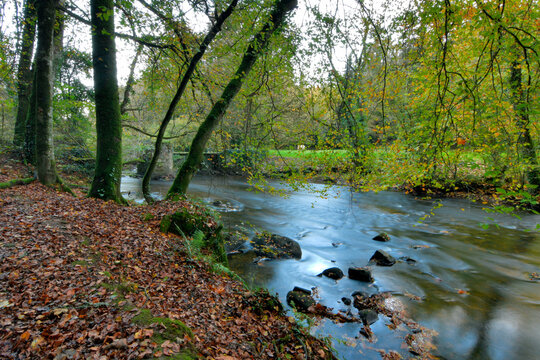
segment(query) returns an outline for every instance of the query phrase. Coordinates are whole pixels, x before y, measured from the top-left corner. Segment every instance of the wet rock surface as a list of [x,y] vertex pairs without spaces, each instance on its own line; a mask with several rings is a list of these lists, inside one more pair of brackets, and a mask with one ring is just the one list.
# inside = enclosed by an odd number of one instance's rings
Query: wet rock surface
[[373,240],[382,242],[386,242],[390,241],[390,238],[388,234],[384,232],[381,233],[372,238]]
[[295,241],[287,237],[263,232],[256,235],[253,240],[251,240],[255,253],[259,256],[271,259],[300,259],[302,256],[302,252],[299,244]]
[[374,263],[379,266],[391,266],[395,264],[396,262],[395,258],[390,255],[386,252],[382,250],[377,250],[374,254],[370,259],[369,261],[370,263]]
[[371,270],[369,267],[352,267],[348,269],[348,277],[353,280],[356,280],[366,282],[373,282],[374,280]]
[[323,272],[317,275],[318,276],[320,277],[325,276],[332,279],[337,280],[341,279],[344,275],[342,270],[337,267],[333,267],[331,268],[325,269]]
[[374,310],[370,309],[364,309],[359,311],[359,316],[362,321],[363,324],[367,324],[371,325],[377,321],[379,317],[378,313]]
[[299,311],[303,312],[307,312],[310,307],[315,305],[316,303],[312,297],[310,293],[306,293],[306,289],[296,288],[288,293],[286,299],[288,304],[292,307]]

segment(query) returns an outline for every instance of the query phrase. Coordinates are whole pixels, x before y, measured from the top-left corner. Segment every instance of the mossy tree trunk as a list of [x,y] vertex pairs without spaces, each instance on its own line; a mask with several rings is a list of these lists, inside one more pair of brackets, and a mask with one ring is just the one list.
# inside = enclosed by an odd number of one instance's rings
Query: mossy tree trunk
[[168,193],[167,198],[172,199],[176,199],[185,194],[192,178],[203,159],[204,152],[207,143],[215,128],[221,120],[230,104],[241,88],[244,80],[249,73],[259,56],[267,49],[270,38],[274,33],[283,23],[287,14],[297,6],[297,0],[276,0],[269,18],[266,22],[263,27],[250,42],[245,52],[241,62],[236,72],[224,90],[220,98],[214,105],[206,118],[199,128],[192,142],[189,153],[181,167]]
[[36,93],[36,115],[35,119],[36,123],[36,158],[38,178],[41,183],[49,185],[61,182],[56,170],[53,140],[53,131],[52,102],[54,75],[53,66],[54,50],[53,40],[57,0],[42,0],[37,3],[38,31],[38,42],[36,54],[36,72],[35,79],[36,85],[35,89]]
[[166,129],[175,111],[176,107],[182,96],[199,62],[204,55],[209,45],[220,31],[222,26],[225,21],[232,13],[238,2],[238,0],[233,0],[227,8],[226,10],[221,13],[203,40],[198,51],[191,60],[188,68],[184,74],[176,93],[172,100],[160,126],[155,143],[154,152],[143,178],[142,183],[142,192],[147,202],[151,202],[152,200],[149,189],[149,183],[158,161],[161,150],[162,144]]
[[30,67],[32,62],[32,58],[35,38],[36,22],[36,0],[26,0],[25,3],[23,23],[22,43],[17,72],[17,88],[18,104],[13,143],[17,147],[22,147],[24,143],[26,123],[32,89],[32,83],[33,73]]
[[35,138],[36,130],[35,131],[36,123],[36,84],[37,86],[36,77],[36,66],[35,62],[33,66],[32,73],[33,79],[30,87],[31,91],[31,95],[29,99],[29,103],[26,116],[25,124],[25,133],[23,150],[24,154],[25,161],[31,164],[36,165],[36,154],[35,156],[36,148]]
[[[37,107],[36,88],[37,84],[36,79],[36,64],[34,60],[30,74],[31,80],[28,87],[28,105],[25,116],[24,125],[24,141],[23,148],[24,158],[28,163],[36,165],[36,111]],[[51,77],[54,83],[56,72],[60,71],[60,67],[63,49],[63,33],[65,20],[65,16],[58,11],[56,11],[55,18],[55,22],[53,38],[53,53],[52,68],[53,66]],[[60,0],[60,5],[63,5],[64,0]]]
[[117,202],[124,202],[120,192],[120,186],[122,166],[122,132],[117,77],[116,52],[114,33],[114,2],[110,0],[91,0],[91,7],[92,35],[94,81],[96,116],[97,147],[96,166],[93,181],[88,196],[108,200],[113,200]]

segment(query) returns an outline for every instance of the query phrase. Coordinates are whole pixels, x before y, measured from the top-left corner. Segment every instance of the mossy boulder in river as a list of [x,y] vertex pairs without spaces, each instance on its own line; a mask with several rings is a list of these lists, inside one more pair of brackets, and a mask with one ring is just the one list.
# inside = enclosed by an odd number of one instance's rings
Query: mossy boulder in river
[[287,297],[287,303],[298,311],[307,312],[310,307],[316,304],[315,300],[311,297],[311,291],[297,287],[296,286],[293,290],[288,292]]
[[267,232],[263,232],[256,235],[251,241],[254,251],[257,255],[271,259],[291,259],[289,258],[300,259],[302,256],[302,252],[299,244],[295,241],[289,238],[275,234],[271,234]]

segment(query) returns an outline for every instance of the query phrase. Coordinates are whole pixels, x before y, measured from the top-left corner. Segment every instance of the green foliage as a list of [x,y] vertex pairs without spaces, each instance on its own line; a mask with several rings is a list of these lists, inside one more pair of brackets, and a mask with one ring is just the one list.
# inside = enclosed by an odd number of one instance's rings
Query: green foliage
[[34,181],[36,179],[32,177],[30,178],[16,179],[5,182],[1,182],[0,185],[0,189],[5,189],[14,186],[19,185],[23,185],[28,184]]
[[265,160],[268,156],[268,151],[263,150],[251,149],[243,150],[245,149],[228,149],[219,155],[226,168],[230,168],[239,170],[245,173],[254,169]]
[[[193,257],[199,256],[201,248],[212,252],[213,260],[226,265],[228,263],[226,253],[224,247],[224,240],[222,232],[223,226],[219,224],[215,219],[217,215],[210,209],[202,205],[193,204],[189,207],[184,207],[172,214],[164,216],[160,224],[160,230],[166,233],[170,232],[182,236],[186,239],[188,250]],[[191,241],[187,241],[187,237],[192,237]]]
[[179,320],[160,317],[153,317],[149,309],[143,309],[131,320],[135,325],[146,326],[156,323],[162,325],[162,330],[155,334],[153,339],[159,344],[160,344],[167,340],[176,342],[177,338],[183,339],[184,335],[193,336],[192,330]]
[[142,214],[141,219],[144,221],[150,221],[155,219],[155,215],[151,213],[144,213],[146,214]]
[[[179,320],[162,317],[153,317],[149,309],[141,309],[137,315],[132,318],[133,323],[142,327],[148,327],[158,323],[160,325],[154,328],[154,332],[151,339],[160,346],[167,341],[174,342],[178,341],[183,342],[186,336],[193,337],[191,329]],[[162,356],[158,359],[176,359],[189,360],[198,358],[194,346],[189,342],[184,344],[182,351],[170,356]],[[157,354],[158,347],[154,353]],[[154,355],[158,357],[159,355]]]

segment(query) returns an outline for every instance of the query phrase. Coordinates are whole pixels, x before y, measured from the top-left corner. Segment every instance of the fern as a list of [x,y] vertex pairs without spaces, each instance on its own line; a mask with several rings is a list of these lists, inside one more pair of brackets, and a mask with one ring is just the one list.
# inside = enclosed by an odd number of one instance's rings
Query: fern
[[202,231],[198,230],[196,230],[193,235],[192,238],[191,244],[193,252],[198,253],[200,253],[201,249],[205,246],[205,235]]

